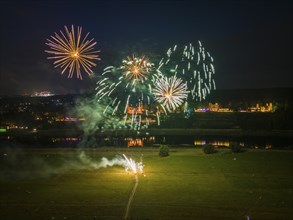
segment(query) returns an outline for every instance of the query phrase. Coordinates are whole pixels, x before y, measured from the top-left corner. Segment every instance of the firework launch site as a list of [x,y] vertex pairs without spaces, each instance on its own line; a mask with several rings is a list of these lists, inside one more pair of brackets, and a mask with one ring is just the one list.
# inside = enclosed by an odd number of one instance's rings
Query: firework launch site
[[[77,99],[72,96],[26,97],[5,97],[1,99],[0,166],[0,201],[1,219],[8,220],[70,219],[74,220],[87,219],[211,219],[261,219],[265,220],[292,219],[293,214],[292,139],[292,102],[285,88],[278,97],[262,100],[229,98],[232,111],[223,112],[212,110],[220,108],[215,104],[210,105],[210,109],[200,112],[175,111],[158,117],[154,114],[153,119],[160,120],[160,126],[149,123],[148,127],[124,127],[120,117],[113,116],[106,118],[102,116],[104,106],[87,97]],[[227,105],[222,95],[222,100],[214,99],[199,104],[209,106],[209,102],[217,101],[223,105]],[[161,149],[167,146],[169,151],[166,157],[161,156]],[[134,124],[139,124],[140,120],[128,120]],[[136,114],[132,113],[126,116],[134,118]],[[240,151],[232,151],[236,145]],[[268,104],[261,108],[260,102]],[[242,111],[245,105],[249,111]],[[205,109],[197,105],[196,109]],[[236,100],[244,100],[241,104]]]
[[124,153],[135,160],[143,162],[144,166],[144,174],[136,174],[138,182],[126,219],[253,219],[292,219],[293,189],[292,164],[293,151],[250,149],[243,153],[235,154],[228,149],[220,149],[214,154],[204,154],[201,149],[181,148],[170,148],[169,157],[158,157],[158,148],[107,148],[83,149],[84,155],[80,149],[56,148],[0,148],[0,163],[1,167],[0,178],[1,200],[0,198],[1,219],[121,219],[125,218],[125,212],[135,180],[135,175],[125,171],[121,165],[106,166],[101,164],[107,159],[114,162],[113,158],[119,159]]

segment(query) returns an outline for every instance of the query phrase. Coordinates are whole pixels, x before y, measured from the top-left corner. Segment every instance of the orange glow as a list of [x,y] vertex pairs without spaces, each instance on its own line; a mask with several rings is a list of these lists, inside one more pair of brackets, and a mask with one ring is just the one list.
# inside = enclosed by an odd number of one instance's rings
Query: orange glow
[[78,51],[76,51],[72,53],[71,56],[73,58],[78,59],[79,58],[79,54]]
[[134,107],[128,106],[127,111],[128,114],[133,114],[134,113],[138,114],[142,114],[144,110],[142,106],[136,107]]
[[143,147],[144,144],[142,139],[138,138],[136,139],[132,139],[132,138],[127,142],[127,146],[129,147],[133,147],[136,146]]
[[139,73],[139,69],[136,65],[133,69],[133,73],[137,75]]

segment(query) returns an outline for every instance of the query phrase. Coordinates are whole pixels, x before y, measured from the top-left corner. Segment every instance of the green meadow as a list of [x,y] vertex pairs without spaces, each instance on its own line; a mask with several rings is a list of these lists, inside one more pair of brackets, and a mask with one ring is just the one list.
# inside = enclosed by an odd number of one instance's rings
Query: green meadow
[[[259,150],[248,150],[244,153],[236,154],[231,153],[229,149],[220,149],[216,154],[206,155],[198,148],[171,148],[169,157],[162,158],[158,156],[158,148],[148,148],[100,148],[86,149],[85,153],[93,163],[100,163],[102,156],[111,159],[116,155],[124,153],[136,160],[143,159],[145,176],[139,175],[138,186],[131,204],[128,219],[218,219],[272,220],[281,219],[293,219],[293,151]],[[16,152],[2,148],[0,152],[0,219],[4,220],[9,219],[53,219],[57,220],[66,219],[123,219],[129,197],[136,180],[132,174],[127,174],[122,167],[118,166],[96,169],[79,162],[78,156],[80,152],[74,149],[57,148],[53,149],[27,149]]]

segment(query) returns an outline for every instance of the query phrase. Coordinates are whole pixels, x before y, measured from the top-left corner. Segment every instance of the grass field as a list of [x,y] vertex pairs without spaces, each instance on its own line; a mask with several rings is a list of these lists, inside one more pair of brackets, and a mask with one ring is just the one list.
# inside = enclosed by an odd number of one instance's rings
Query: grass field
[[[227,149],[219,150],[217,154],[211,155],[204,155],[201,149],[181,148],[171,149],[170,156],[162,159],[158,155],[158,149],[150,148],[139,148],[133,149],[119,148],[87,149],[86,154],[94,161],[100,162],[101,157],[111,158],[121,152],[138,160],[143,155],[144,169],[146,176],[139,176],[139,183],[130,208],[129,219],[234,219],[266,220],[293,219],[293,151],[278,151],[252,150],[239,154],[233,154]],[[134,175],[126,174],[123,168],[118,166],[98,169],[87,169],[83,164],[82,169],[78,166],[78,156],[79,152],[73,149],[29,149],[15,153],[6,149],[0,149],[0,219],[57,219],[122,219],[124,215],[129,196],[134,184]]]

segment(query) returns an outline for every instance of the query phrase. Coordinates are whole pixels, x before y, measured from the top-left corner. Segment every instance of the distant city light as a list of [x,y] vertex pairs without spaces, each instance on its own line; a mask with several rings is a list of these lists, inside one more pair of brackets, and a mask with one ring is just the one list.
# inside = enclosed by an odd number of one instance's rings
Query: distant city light
[[46,97],[53,96],[56,94],[53,94],[49,91],[42,91],[40,92],[35,92],[30,96],[33,97]]

